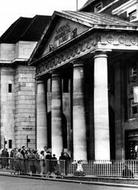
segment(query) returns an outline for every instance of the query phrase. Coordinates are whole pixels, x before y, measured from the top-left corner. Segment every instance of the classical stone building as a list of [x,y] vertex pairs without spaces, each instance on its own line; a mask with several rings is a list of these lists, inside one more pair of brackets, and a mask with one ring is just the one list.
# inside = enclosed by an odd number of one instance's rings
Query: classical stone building
[[53,153],[58,157],[63,149],[67,150],[72,156],[74,160],[85,160],[89,159],[96,160],[132,159],[136,158],[136,154],[138,146],[138,61],[138,30],[137,19],[138,3],[134,0],[88,0],[81,10],[77,11],[72,11],[54,12],[51,23],[48,28],[31,57],[30,66],[36,66],[36,81],[37,85],[36,92],[36,110],[37,148],[39,149],[46,145],[51,148]]
[[138,157],[138,60],[138,4],[136,0],[88,0],[84,6],[78,11],[72,11],[54,12],[49,24],[50,17],[44,16],[36,16],[33,18],[20,18],[0,37],[0,116],[1,124],[0,126],[1,148],[5,146],[8,148],[27,146],[41,150],[45,145],[58,157],[63,149],[69,152],[73,160],[109,160],[134,159]]
[[5,33],[1,36],[0,41],[0,148],[8,148],[20,147],[24,145],[27,146],[27,145],[35,149],[36,140],[35,115],[35,67],[27,65],[28,61],[33,51],[41,37],[49,22],[50,17],[46,16],[36,16],[33,18],[26,18],[22,17],[13,23]]

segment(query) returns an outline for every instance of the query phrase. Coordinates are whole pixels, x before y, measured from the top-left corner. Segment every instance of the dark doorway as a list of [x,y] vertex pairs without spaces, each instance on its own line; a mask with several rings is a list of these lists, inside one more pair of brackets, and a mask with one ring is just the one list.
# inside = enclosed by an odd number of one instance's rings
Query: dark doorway
[[110,133],[110,152],[111,160],[115,160],[115,115],[113,110],[111,106],[109,106],[109,119]]
[[63,148],[67,148],[67,120],[64,114],[62,114],[62,129],[63,143]]
[[47,117],[47,123],[48,127],[47,131],[48,129],[47,133],[48,137],[47,135],[48,143],[48,148],[51,148],[51,112],[48,112]]

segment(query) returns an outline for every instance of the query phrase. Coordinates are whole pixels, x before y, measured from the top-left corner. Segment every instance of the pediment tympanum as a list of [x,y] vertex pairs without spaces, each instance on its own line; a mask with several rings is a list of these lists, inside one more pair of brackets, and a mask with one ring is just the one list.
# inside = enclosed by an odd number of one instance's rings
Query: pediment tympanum
[[45,55],[50,52],[57,48],[58,47],[69,41],[82,33],[88,30],[88,27],[84,25],[78,23],[68,19],[63,18],[59,18],[53,30],[54,31],[51,31],[50,35],[47,40],[47,42],[44,49],[43,55]]

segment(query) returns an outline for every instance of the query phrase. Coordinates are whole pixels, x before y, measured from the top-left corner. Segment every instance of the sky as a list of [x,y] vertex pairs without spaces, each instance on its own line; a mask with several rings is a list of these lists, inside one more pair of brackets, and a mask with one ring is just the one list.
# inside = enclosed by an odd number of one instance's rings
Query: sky
[[[77,0],[0,0],[0,36],[8,29],[10,25],[14,22],[20,17],[32,17],[36,15],[52,15],[55,10],[57,11],[68,10],[76,10],[76,2]],[[78,4],[78,8],[82,7],[87,1],[88,0],[78,0]]]

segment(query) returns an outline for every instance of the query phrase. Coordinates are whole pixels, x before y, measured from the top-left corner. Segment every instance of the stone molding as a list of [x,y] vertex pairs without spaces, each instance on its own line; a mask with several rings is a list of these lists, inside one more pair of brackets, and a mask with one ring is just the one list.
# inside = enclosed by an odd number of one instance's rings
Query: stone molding
[[37,80],[37,82],[36,80],[37,84],[43,84],[45,82],[42,80]]
[[106,46],[110,47],[110,45],[115,46],[111,48],[118,49],[122,48],[121,47],[122,45],[124,49],[127,49],[127,47],[133,47],[134,51],[136,48],[138,51],[138,36],[137,36],[133,34],[129,34],[131,35],[124,33],[126,32],[122,33],[119,34],[115,32],[111,32],[107,34],[107,33],[102,34],[101,37],[100,44]]
[[102,49],[102,51],[106,51],[108,50],[112,51],[112,49],[117,50],[138,50],[138,37],[136,34],[132,33],[128,34],[128,33],[124,31],[122,32],[117,32],[113,31],[115,32],[96,32],[90,36],[75,44],[71,46],[67,49],[67,48],[63,50],[59,53],[55,53],[53,57],[52,55],[51,58],[47,58],[47,60],[45,60],[38,64],[36,71],[36,77],[39,77],[43,75],[52,71],[53,70],[66,64],[71,63],[80,58],[85,56],[86,55],[91,53],[93,54],[94,52]]
[[127,9],[128,9],[133,6],[137,4],[137,0],[130,0],[126,2],[113,10],[112,13],[114,16],[115,14],[119,15],[127,11]]
[[99,50],[101,51],[95,51],[94,55],[94,59],[99,58],[99,57],[102,58],[107,58],[107,52],[105,51]]

